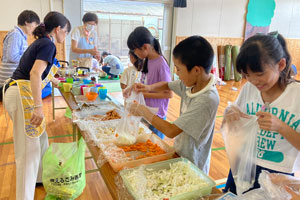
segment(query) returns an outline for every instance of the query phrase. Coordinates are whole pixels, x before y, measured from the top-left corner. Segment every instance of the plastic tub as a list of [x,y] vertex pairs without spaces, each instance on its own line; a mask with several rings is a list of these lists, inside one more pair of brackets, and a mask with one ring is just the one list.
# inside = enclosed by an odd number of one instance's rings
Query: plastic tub
[[85,84],[89,84],[91,81],[92,80],[83,79],[83,83]]
[[94,92],[88,92],[87,91],[86,96],[89,101],[95,101],[98,96],[98,94]]
[[[166,142],[160,139],[157,135],[153,134],[150,135],[152,136],[146,136],[137,138],[137,142],[145,142],[149,139],[154,143],[160,146],[160,147],[167,153],[154,156],[144,158],[130,161],[121,163],[116,163],[112,161],[109,157],[106,158],[111,166],[115,172],[117,172],[126,167],[131,168],[139,166],[143,164],[147,164],[156,162],[173,158],[173,156],[175,153],[175,152],[174,148],[170,147]],[[136,152],[131,152],[134,153]]]
[[74,85],[73,83],[72,91],[73,95],[81,95],[81,86],[79,85]]
[[64,92],[70,92],[71,88],[72,88],[72,84],[70,83],[64,83],[63,86]]
[[66,82],[69,83],[73,84],[72,83],[74,82],[73,78],[69,77],[67,79],[66,77]]
[[[180,157],[181,158],[177,158],[164,161],[146,165],[145,168],[150,170],[156,171],[164,169],[170,169],[170,164],[173,163],[177,162],[182,161],[188,164],[191,169],[194,170],[199,177],[207,183],[207,187],[202,187],[201,189],[181,194],[167,199],[172,200],[182,200],[197,199],[200,197],[205,196],[211,194],[212,189],[216,184],[213,180],[187,159]],[[131,169],[125,169],[120,172],[120,175],[122,179],[125,186],[134,199],[137,200],[139,199],[137,194],[135,194],[133,189],[131,185],[125,176],[128,172],[133,170],[137,170],[139,168],[135,168]]]
[[107,91],[108,93],[107,88],[103,87],[100,87],[98,91],[99,91],[99,96],[101,100],[105,100],[107,96]]
[[83,92],[83,94],[85,97],[87,93],[90,92],[90,87],[84,87],[82,88]]

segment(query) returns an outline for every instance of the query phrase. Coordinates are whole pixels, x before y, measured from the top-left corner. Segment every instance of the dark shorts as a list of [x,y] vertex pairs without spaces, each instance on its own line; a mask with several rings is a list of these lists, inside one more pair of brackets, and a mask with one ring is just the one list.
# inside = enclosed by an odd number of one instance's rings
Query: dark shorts
[[[255,181],[252,188],[245,192],[247,192],[254,189],[260,188],[260,183],[259,185],[258,180],[260,173],[263,171],[261,170],[265,170],[271,173],[279,173],[294,176],[294,174],[292,173],[285,173],[277,171],[262,167],[257,165],[256,168],[256,172]],[[235,194],[237,194],[236,191],[236,187],[232,173],[230,169],[229,173],[225,188],[223,191],[224,193],[229,191]]]

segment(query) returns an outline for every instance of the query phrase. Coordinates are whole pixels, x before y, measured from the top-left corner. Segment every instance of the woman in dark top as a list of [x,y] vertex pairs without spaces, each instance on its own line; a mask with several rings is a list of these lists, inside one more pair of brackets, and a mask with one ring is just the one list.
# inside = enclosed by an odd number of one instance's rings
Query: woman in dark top
[[10,79],[5,85],[4,102],[4,106],[13,122],[13,127],[14,145],[16,165],[16,199],[32,200],[34,197],[35,186],[37,182],[41,182],[42,173],[41,168],[41,159],[48,146],[48,138],[45,127],[45,123],[41,93],[44,86],[50,81],[56,86],[60,82],[54,78],[57,68],[53,63],[56,53],[56,48],[54,41],[62,44],[71,28],[69,20],[63,15],[57,12],[49,12],[44,19],[44,23],[42,23],[34,30],[33,34],[37,40],[28,47],[21,59],[17,68]]

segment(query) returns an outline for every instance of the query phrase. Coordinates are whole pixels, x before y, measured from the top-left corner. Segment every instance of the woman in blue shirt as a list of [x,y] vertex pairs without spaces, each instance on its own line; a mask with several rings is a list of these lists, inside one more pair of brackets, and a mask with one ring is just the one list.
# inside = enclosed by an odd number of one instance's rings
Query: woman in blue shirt
[[24,53],[17,68],[13,74],[11,79],[4,84],[4,88],[5,92],[3,97],[4,101],[4,106],[13,122],[14,147],[16,164],[16,199],[33,200],[36,182],[41,182],[42,169],[41,166],[41,159],[48,146],[48,137],[46,131],[46,127],[41,96],[42,89],[50,81],[57,86],[59,82],[54,76],[58,68],[53,64],[56,53],[56,48],[54,41],[62,44],[71,28],[69,20],[63,15],[57,12],[49,12],[44,19],[44,23],[40,24],[33,33],[37,40],[30,45]]
[[[38,15],[34,12],[30,10],[24,10],[18,17],[18,25],[6,35],[3,42],[3,53],[2,62],[0,66],[0,89],[6,80],[11,77],[11,76],[17,67],[21,57],[27,48],[28,46],[27,37],[32,35],[32,33],[37,26],[40,22]],[[2,101],[2,89],[0,94],[0,98]]]

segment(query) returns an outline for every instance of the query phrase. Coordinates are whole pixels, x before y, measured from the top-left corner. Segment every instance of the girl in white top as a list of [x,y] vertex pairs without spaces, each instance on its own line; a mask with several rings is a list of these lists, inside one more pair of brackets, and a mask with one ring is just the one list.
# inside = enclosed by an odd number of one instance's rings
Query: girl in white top
[[135,83],[141,82],[140,81],[142,73],[143,64],[143,60],[137,57],[134,53],[134,51],[130,50],[129,52],[130,60],[133,65],[133,66],[126,68],[121,76],[120,83],[122,90],[123,90],[130,87]]
[[[300,169],[300,107],[299,103],[300,95],[300,84],[291,77],[291,58],[286,46],[286,42],[282,36],[276,32],[265,35],[256,35],[246,40],[242,46],[239,54],[237,58],[237,69],[249,81],[244,85],[236,102],[242,112],[231,110],[227,110],[225,114],[225,119],[229,121],[239,120],[242,117],[247,117],[250,115],[254,115],[258,116],[258,122],[260,129],[257,134],[257,161],[256,176],[254,188],[259,188],[258,179],[261,170],[266,170],[272,173],[283,173],[291,175]],[[230,171],[225,189],[235,193],[235,184]],[[265,107],[269,108],[266,110],[262,109]]]

